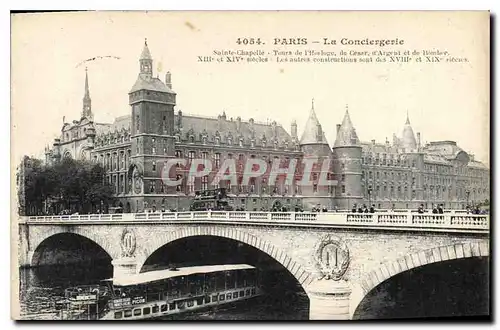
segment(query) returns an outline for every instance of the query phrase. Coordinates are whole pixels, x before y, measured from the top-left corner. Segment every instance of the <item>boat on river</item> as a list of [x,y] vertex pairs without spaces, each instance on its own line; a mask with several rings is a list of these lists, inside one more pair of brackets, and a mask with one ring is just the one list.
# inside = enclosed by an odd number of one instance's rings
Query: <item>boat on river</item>
[[81,286],[66,288],[64,294],[64,299],[55,302],[55,306],[56,310],[69,309],[80,309],[84,306],[96,304],[98,301],[102,301],[106,300],[109,296],[108,287],[101,285],[81,285]]
[[166,318],[185,313],[189,313],[235,303],[262,295],[258,270],[253,266],[245,264],[232,264],[230,265],[210,265],[174,268],[152,271],[104,280],[107,287],[106,293],[97,295],[96,303],[77,310],[84,312],[67,311],[68,319],[135,320]]

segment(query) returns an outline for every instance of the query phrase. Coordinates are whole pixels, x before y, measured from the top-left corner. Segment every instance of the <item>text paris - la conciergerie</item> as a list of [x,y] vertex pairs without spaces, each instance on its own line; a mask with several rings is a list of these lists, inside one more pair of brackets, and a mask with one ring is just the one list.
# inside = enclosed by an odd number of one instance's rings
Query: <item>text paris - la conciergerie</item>
[[354,39],[347,38],[335,39],[323,38],[316,40],[311,41],[307,38],[273,38],[273,45],[307,45],[313,43],[327,45],[337,45],[360,46],[377,46],[382,47],[391,45],[393,46],[400,45],[404,45],[405,41],[402,39],[397,38],[393,39],[370,39],[372,38]]

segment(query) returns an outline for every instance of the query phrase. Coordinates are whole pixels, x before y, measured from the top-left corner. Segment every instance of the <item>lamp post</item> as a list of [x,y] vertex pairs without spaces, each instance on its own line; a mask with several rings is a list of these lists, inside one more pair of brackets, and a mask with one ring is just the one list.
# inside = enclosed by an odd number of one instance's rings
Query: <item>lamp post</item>
[[351,194],[349,193],[347,193],[348,201],[348,213],[350,209],[350,198]]
[[369,203],[369,207],[371,207],[371,200],[372,186],[370,185],[369,184],[368,189]]

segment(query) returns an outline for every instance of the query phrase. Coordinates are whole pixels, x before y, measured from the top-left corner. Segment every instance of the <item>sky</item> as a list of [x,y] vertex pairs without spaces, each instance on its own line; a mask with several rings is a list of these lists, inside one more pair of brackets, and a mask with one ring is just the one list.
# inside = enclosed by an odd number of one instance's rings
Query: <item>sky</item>
[[[166,71],[172,72],[173,89],[177,94],[177,108],[188,114],[216,116],[225,111],[228,117],[253,118],[257,121],[277,120],[289,133],[292,120],[297,120],[299,137],[310,112],[313,97],[316,112],[330,145],[334,144],[336,124],[341,123],[347,104],[352,121],[361,140],[392,141],[393,132],[400,136],[408,113],[415,134],[421,132],[422,141],[451,140],[489,165],[489,20],[479,13],[395,13],[359,13],[345,12],[341,14],[312,12],[264,13],[170,12],[89,12],[71,13],[20,14],[12,17],[11,50],[11,92],[12,158],[19,159],[23,154],[42,156],[44,147],[60,134],[64,116],[69,123],[80,118],[84,88],[85,66],[88,71],[93,114],[96,122],[112,122],[115,117],[131,114],[127,95],[139,72],[139,57],[146,37],[154,62],[154,71],[163,81]],[[212,55],[213,50],[290,50],[361,51],[379,49],[362,46],[325,46],[321,45],[291,46],[272,46],[273,38],[306,38],[320,41],[324,36],[332,39],[351,38],[399,38],[405,41],[404,46],[387,46],[381,50],[446,50],[457,57],[467,57],[468,63],[387,64],[375,63],[339,64],[271,63],[197,63],[198,56]],[[267,45],[253,46],[236,45],[236,39],[246,37],[261,38]]]

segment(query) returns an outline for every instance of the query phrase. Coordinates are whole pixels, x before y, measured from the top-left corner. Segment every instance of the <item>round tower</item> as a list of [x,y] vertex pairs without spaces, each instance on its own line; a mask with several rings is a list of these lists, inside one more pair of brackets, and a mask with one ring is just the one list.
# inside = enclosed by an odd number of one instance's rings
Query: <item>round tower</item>
[[333,170],[334,176],[337,181],[337,186],[335,190],[335,204],[339,210],[351,210],[355,204],[359,207],[363,200],[362,173],[362,149],[356,132],[351,121],[348,110],[346,105],[346,112],[342,124],[337,126],[336,140],[332,149],[333,156]]
[[[302,176],[307,176],[299,182],[298,194],[303,196],[302,200],[304,209],[308,210],[318,206],[322,208],[325,207],[329,209],[333,208],[331,189],[328,185],[324,184],[323,180],[328,180],[332,172],[331,156],[331,152],[330,148],[318,119],[315,113],[314,104],[314,100],[312,100],[312,107],[301,138],[299,142],[300,149],[303,153],[303,161],[300,165]],[[314,160],[314,164],[309,169],[307,163],[312,163]]]

